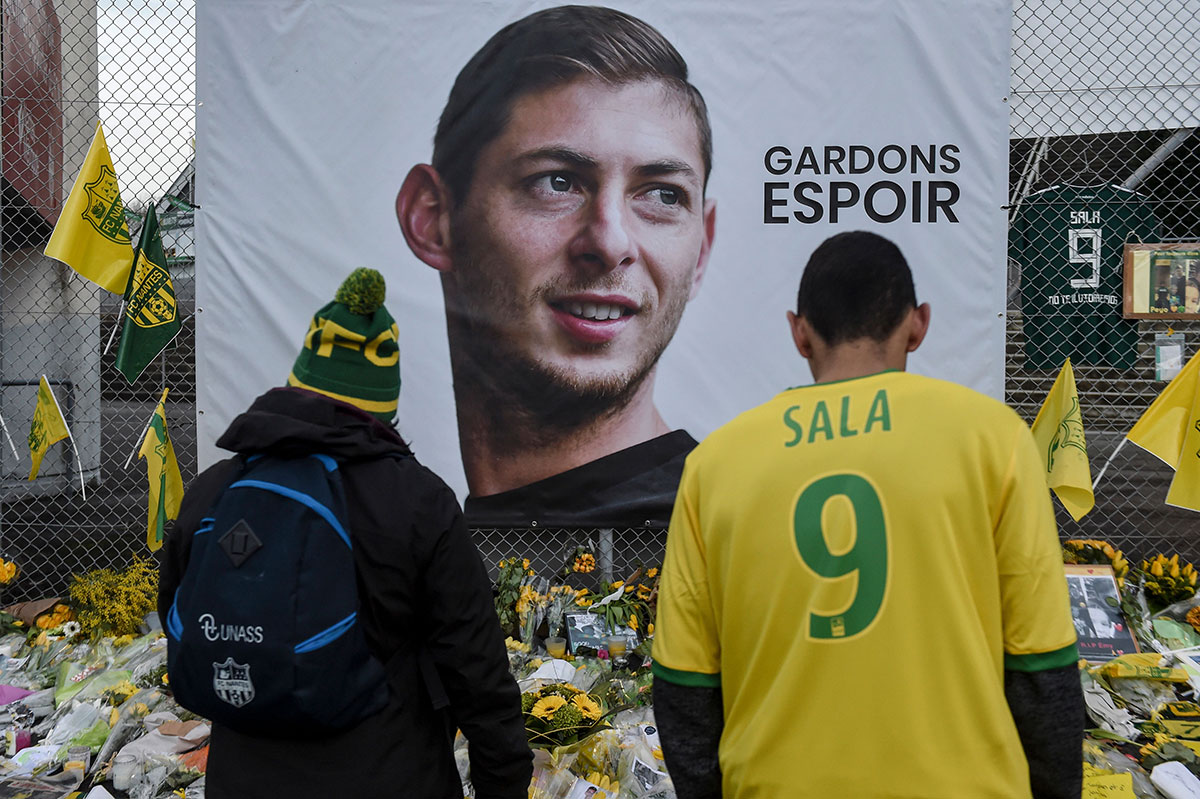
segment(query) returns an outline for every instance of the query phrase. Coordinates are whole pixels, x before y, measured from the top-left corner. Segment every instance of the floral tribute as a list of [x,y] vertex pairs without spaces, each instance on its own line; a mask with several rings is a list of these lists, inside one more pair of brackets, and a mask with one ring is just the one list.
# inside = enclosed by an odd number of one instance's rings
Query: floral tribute
[[609,729],[609,725],[604,721],[604,712],[600,699],[567,683],[557,683],[522,694],[522,710],[530,746],[547,749],[576,743],[604,729]]
[[1112,566],[1118,585],[1123,586],[1125,578],[1129,572],[1130,564],[1121,551],[1116,549],[1110,544],[1102,540],[1084,539],[1072,539],[1063,543],[1064,562],[1080,564],[1106,564]]
[[1140,567],[1141,577],[1141,584],[1147,604],[1152,611],[1157,611],[1181,601],[1189,599],[1196,595],[1197,587],[1197,573],[1193,565],[1185,562],[1181,566],[1178,554],[1168,557],[1162,553],[1149,560],[1143,560]]
[[514,556],[499,560],[495,602],[496,612],[505,634],[529,645],[536,635],[555,637],[563,635],[564,616],[570,611],[587,610],[602,618],[607,628],[615,633],[625,629],[633,631],[644,641],[653,634],[660,569],[656,566],[638,567],[624,580],[608,581],[599,577],[597,556],[588,545],[572,545],[562,556],[562,566],[549,577],[538,576],[529,558]]
[[155,609],[158,586],[158,571],[153,561],[135,555],[132,562],[125,570],[100,569],[73,578],[69,591],[83,633],[93,637],[130,635],[135,634],[146,615]]

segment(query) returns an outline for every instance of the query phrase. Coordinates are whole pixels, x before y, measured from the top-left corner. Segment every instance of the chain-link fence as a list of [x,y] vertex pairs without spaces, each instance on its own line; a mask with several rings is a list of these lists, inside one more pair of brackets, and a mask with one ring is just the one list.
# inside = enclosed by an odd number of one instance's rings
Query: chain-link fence
[[[69,575],[100,567],[126,565],[136,552],[145,552],[147,501],[145,468],[133,454],[163,386],[169,387],[168,422],[185,481],[195,475],[193,288],[192,186],[191,168],[194,131],[194,9],[191,2],[141,2],[137,0],[3,0],[2,120],[3,198],[0,213],[3,247],[0,266],[0,413],[14,442],[0,441],[0,553],[19,564],[23,575],[5,599],[54,595],[65,590]],[[115,368],[115,331],[121,310],[120,300],[41,253],[92,141],[97,121],[103,124],[134,241],[148,204],[155,203],[183,320],[183,332],[132,386]],[[41,375],[47,378],[66,418],[75,446],[57,444],[46,454],[35,482],[26,481],[31,465],[26,439]]]
[[[1009,289],[1006,401],[1032,422],[1065,357],[1073,363],[1093,476],[1112,458],[1096,489],[1096,508],[1077,523],[1059,506],[1060,532],[1066,537],[1106,538],[1138,558],[1166,549],[1194,560],[1200,556],[1200,516],[1164,503],[1173,470],[1136,446],[1118,447],[1125,434],[1166,383],[1158,369],[1189,358],[1200,343],[1200,315],[1176,320],[1175,315],[1200,314],[1200,251],[1178,250],[1174,258],[1125,274],[1124,244],[1200,243],[1200,6],[1181,0],[1152,0],[1142,3],[1086,3],[1057,1],[1015,3],[1011,103]],[[1123,319],[1126,296],[1138,309],[1159,318]]]
[[[3,0],[3,120],[2,258],[0,268],[0,413],[14,442],[0,441],[0,554],[17,560],[25,572],[11,599],[61,593],[71,572],[124,564],[145,546],[146,479],[133,453],[162,386],[171,388],[167,419],[186,484],[196,473],[193,202],[194,8],[190,0]],[[1165,319],[1169,314],[1195,312],[1200,301],[1200,259],[1180,256],[1148,275],[1139,291],[1159,319],[1125,321],[1123,244],[1200,242],[1200,71],[1200,12],[1194,0],[1085,3],[1074,0],[1016,0],[1013,21],[1009,313],[1006,400],[1032,421],[1066,355],[1074,362],[1093,473],[1101,470],[1135,419],[1164,385],[1156,371],[1181,333],[1184,360],[1196,350],[1200,321]],[[97,119],[103,122],[134,234],[149,203],[157,207],[184,325],[174,345],[131,386],[115,368],[113,334],[120,316],[119,300],[40,254],[87,151]],[[1171,469],[1129,445],[1114,457],[1097,491],[1097,508],[1077,524],[1060,511],[1063,535],[1109,538],[1139,558],[1162,548],[1200,559],[1200,528],[1193,514],[1164,505]],[[528,529],[475,531],[487,564],[512,554],[532,554],[545,573],[561,568],[563,552],[587,543],[598,554],[599,575],[621,577],[637,564],[660,561],[666,531],[654,529]],[[78,446],[53,448],[34,483],[25,481],[30,465],[25,439],[40,374],[52,383]],[[87,487],[86,501],[78,488],[80,472]]]

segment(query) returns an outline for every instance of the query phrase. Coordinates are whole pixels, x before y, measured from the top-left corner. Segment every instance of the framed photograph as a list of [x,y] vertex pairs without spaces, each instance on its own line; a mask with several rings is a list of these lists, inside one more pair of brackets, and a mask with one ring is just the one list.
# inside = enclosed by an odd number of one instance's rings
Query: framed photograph
[[[564,623],[568,649],[575,655],[579,646],[584,646],[597,650],[606,648],[606,638],[613,634],[602,616],[588,612],[577,612],[564,615]],[[638,636],[633,630],[623,629],[617,634],[626,639],[627,652],[638,645]]]
[[1162,243],[1126,244],[1124,250],[1123,317],[1135,319],[1200,319],[1200,242]]
[[1101,661],[1140,651],[1135,638],[1120,608],[1118,586],[1111,566],[1092,564],[1065,564],[1065,568],[1073,620],[1077,632],[1079,656],[1091,661]]

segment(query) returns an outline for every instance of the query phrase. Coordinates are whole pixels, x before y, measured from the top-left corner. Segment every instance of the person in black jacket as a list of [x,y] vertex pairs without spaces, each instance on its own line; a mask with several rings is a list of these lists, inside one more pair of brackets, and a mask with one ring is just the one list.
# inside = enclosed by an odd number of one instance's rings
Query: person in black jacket
[[[382,711],[331,737],[311,741],[250,736],[214,723],[207,775],[207,795],[212,799],[262,797],[399,796],[438,799],[463,796],[452,750],[456,728],[469,739],[471,778],[479,799],[525,799],[533,760],[525,738],[519,692],[511,674],[485,568],[469,536],[457,499],[441,479],[419,463],[389,421],[395,415],[399,388],[397,328],[383,304],[383,278],[373,270],[357,270],[342,286],[336,299],[315,314],[286,388],[271,389],[234,420],[217,444],[242,456],[259,453],[290,457],[321,453],[335,457],[341,465],[357,573],[361,618],[371,652],[388,665],[389,701]],[[239,458],[231,458],[206,469],[187,490],[178,518],[164,545],[158,605],[164,620],[186,568],[193,534],[213,502],[242,466]]]

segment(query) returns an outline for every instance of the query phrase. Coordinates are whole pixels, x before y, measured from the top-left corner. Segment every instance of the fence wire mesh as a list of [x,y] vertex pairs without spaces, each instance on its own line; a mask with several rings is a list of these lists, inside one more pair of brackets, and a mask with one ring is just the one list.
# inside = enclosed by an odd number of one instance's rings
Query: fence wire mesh
[[[168,422],[186,485],[196,474],[193,189],[195,24],[192,0],[3,0],[2,132],[3,196],[0,206],[0,412],[15,445],[0,440],[0,554],[19,563],[24,574],[6,600],[62,593],[71,574],[101,567],[119,567],[144,550],[147,494],[144,467],[132,455],[162,387],[169,387]],[[1006,400],[1031,422],[1066,355],[1074,362],[1093,473],[1100,472],[1133,422],[1165,384],[1155,375],[1160,334],[1182,333],[1184,359],[1197,350],[1200,321],[1123,320],[1123,244],[1200,241],[1200,112],[1200,18],[1194,0],[1149,0],[1137,3],[1017,0],[1014,7],[1011,108],[1009,281]],[[120,317],[120,300],[41,254],[83,160],[98,120],[102,120],[134,234],[146,207],[156,205],[184,326],[174,345],[131,385],[116,369],[110,339]],[[1197,516],[1163,504],[1172,469],[1132,445],[1118,451],[1098,488],[1096,509],[1077,524],[1059,509],[1063,537],[1106,537],[1137,558],[1165,549],[1200,560]],[[489,568],[513,553],[532,556],[543,573],[560,569],[562,552],[583,543],[597,551],[600,577],[620,578],[637,566],[661,561],[665,530],[476,529],[476,541]],[[33,483],[25,440],[40,374],[52,382],[78,446],[52,448]],[[1145,290],[1153,312],[1193,311],[1200,300],[1200,259],[1179,258],[1155,274]]]

